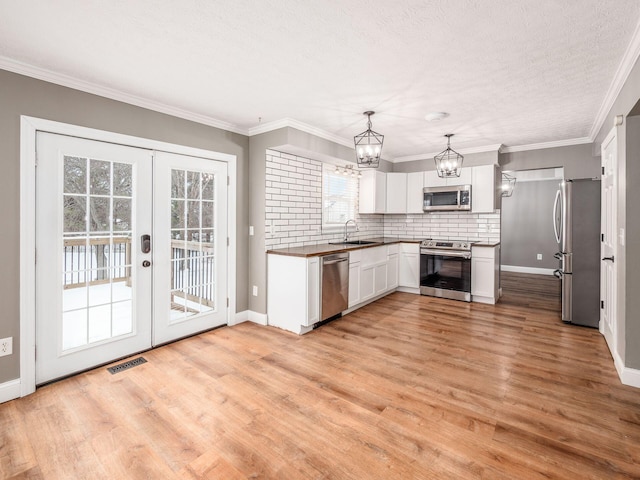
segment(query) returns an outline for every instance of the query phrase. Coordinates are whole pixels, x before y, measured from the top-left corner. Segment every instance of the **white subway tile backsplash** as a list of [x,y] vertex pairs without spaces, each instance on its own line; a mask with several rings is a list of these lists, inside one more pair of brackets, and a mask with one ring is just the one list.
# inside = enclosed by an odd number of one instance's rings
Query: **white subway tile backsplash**
[[[265,223],[266,227],[265,246],[268,249],[320,244],[342,238],[343,232],[341,228],[327,232],[321,231],[322,207],[322,164],[318,161],[281,152],[266,150],[266,206]],[[485,241],[500,241],[500,211],[492,214],[482,214],[447,212],[429,214],[357,215],[356,220],[359,226],[359,232],[351,232],[351,238],[357,238],[379,236],[409,238],[415,239],[434,238],[449,240],[455,239]]]

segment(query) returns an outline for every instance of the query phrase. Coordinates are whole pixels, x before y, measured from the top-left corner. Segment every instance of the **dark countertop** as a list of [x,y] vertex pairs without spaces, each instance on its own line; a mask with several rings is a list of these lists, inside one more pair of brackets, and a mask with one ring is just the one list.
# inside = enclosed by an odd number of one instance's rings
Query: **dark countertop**
[[486,241],[483,241],[479,242],[472,242],[472,246],[483,247],[495,247],[501,244],[500,243],[499,241],[491,241],[493,242]]
[[268,250],[266,254],[273,254],[289,256],[306,257],[320,256],[328,254],[346,252],[355,250],[399,243],[414,243],[419,244],[422,239],[415,239],[391,237],[377,237],[373,238],[359,239],[355,238],[352,240],[362,240],[373,241],[377,243],[365,245],[327,244],[322,244],[306,246]]

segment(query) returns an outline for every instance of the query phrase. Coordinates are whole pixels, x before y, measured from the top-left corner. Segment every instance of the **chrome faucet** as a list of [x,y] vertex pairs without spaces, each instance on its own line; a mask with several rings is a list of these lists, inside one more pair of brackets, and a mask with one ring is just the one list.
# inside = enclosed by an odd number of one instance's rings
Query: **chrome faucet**
[[345,222],[344,236],[344,240],[345,244],[347,241],[348,243],[349,233],[347,228],[349,223],[351,222],[355,225],[356,231],[357,232],[359,231],[359,227],[357,223],[354,219],[350,219]]

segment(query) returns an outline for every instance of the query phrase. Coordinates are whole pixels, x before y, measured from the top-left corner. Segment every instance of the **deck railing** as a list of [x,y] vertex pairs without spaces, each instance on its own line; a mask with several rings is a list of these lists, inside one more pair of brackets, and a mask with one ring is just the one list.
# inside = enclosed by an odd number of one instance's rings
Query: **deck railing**
[[[125,282],[131,286],[131,250],[132,246],[130,237],[78,237],[64,240],[63,265],[63,287],[67,289],[103,284],[111,282]],[[215,262],[213,245],[177,240],[171,240],[171,303],[177,297],[214,308]]]

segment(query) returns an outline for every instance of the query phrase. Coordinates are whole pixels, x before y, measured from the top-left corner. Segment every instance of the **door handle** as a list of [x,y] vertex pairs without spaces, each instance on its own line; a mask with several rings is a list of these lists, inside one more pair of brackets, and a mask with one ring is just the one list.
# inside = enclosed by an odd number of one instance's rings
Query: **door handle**
[[603,261],[607,261],[606,260],[613,262],[616,260],[614,260],[614,256],[610,256],[612,257],[606,257],[602,258]]
[[151,249],[151,240],[150,235],[146,234],[145,234],[141,236],[141,252],[145,254],[146,254],[150,253]]
[[146,267],[150,267],[151,266],[151,262],[149,260],[145,260],[142,262],[142,266],[146,268]]

